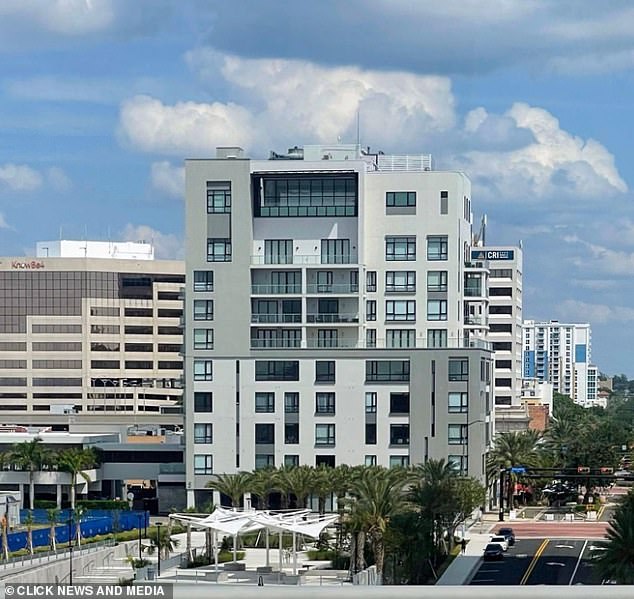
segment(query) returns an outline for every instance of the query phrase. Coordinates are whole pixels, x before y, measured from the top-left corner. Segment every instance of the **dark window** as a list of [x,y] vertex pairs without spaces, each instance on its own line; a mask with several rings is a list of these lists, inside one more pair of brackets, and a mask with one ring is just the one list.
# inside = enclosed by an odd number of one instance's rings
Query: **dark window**
[[366,292],[377,292],[377,271],[368,271],[366,274]]
[[415,300],[388,300],[386,303],[386,321],[416,321],[416,304]]
[[213,300],[194,300],[193,304],[194,314],[194,320],[214,320],[214,305]]
[[377,343],[376,338],[376,329],[366,329],[366,347],[369,348],[375,348]]
[[255,381],[299,381],[299,361],[271,361],[255,361]]
[[511,369],[512,367],[512,361],[510,360],[495,360],[495,368],[502,369]]
[[[91,342],[91,351],[113,351],[117,352],[120,351],[120,344],[117,342]],[[46,344],[39,344],[33,343],[33,350],[37,351],[35,345],[48,345]],[[80,350],[81,348],[81,344],[76,344],[79,345]]]
[[400,191],[398,192],[386,192],[386,207],[412,207],[416,206],[416,192],[412,191]]
[[492,344],[492,348],[494,352],[497,351],[512,351],[512,342],[493,342]]
[[227,238],[207,238],[207,262],[230,262],[232,258],[232,250],[231,239]]
[[213,425],[210,423],[194,423],[194,444],[211,444],[213,441]]
[[130,369],[153,369],[153,361],[131,360],[125,360],[125,368]]
[[212,412],[213,410],[212,392],[194,392],[194,412]]
[[316,382],[325,383],[335,383],[335,361],[315,361],[315,378]]
[[350,239],[321,239],[321,264],[347,264],[351,263],[350,243]]
[[323,414],[331,415],[335,415],[335,393],[331,392],[317,392],[316,395],[316,403],[315,410],[316,414],[325,415]]
[[[64,387],[69,386],[82,386],[82,378],[33,378],[33,386],[60,386]],[[0,386],[3,380],[15,381],[15,383],[4,383],[8,386],[24,386],[17,382],[26,379],[18,379],[7,378],[3,379],[0,379]]]
[[194,338],[194,349],[213,349],[214,345],[214,329],[194,329],[193,340]]
[[255,454],[255,470],[275,468],[275,456],[272,454]]
[[271,392],[255,392],[255,413],[273,413],[275,410],[275,394]]
[[386,271],[386,286],[385,291],[391,293],[416,292],[416,271]]
[[183,315],[183,311],[181,309],[159,308],[157,311],[157,316],[160,318],[179,318]]
[[285,423],[285,444],[299,444],[299,423]]
[[315,458],[315,467],[319,468],[322,467],[335,468],[336,461],[334,455],[316,455]]
[[164,353],[168,352],[173,353],[177,353],[181,352],[182,348],[182,344],[158,344],[158,352],[162,352]]
[[295,467],[299,466],[300,462],[299,461],[299,455],[285,455],[284,458],[284,466],[289,467]]
[[390,414],[409,414],[410,408],[410,400],[409,393],[390,393]]
[[194,271],[194,292],[210,292],[214,290],[214,275],[213,271]]
[[448,236],[429,236],[427,239],[427,259],[431,261],[448,260]]
[[299,393],[295,392],[285,392],[284,397],[284,405],[285,413],[299,413]]
[[207,181],[207,213],[231,213],[231,183],[222,181]]
[[157,296],[158,300],[173,301],[181,301],[182,299],[181,292],[175,291],[158,291]]
[[255,425],[255,444],[275,444],[275,424],[265,424],[259,423]]
[[335,446],[335,424],[315,424],[315,445],[322,446]]
[[405,382],[409,381],[410,371],[410,366],[409,361],[387,361],[371,360],[366,362],[366,382]]
[[209,381],[213,380],[213,364],[212,360],[194,360],[193,364],[194,372],[194,380],[201,381]]
[[153,335],[153,326],[131,325],[126,325],[124,328],[124,333],[127,335]]
[[271,240],[267,239],[265,242],[265,264],[293,264],[293,239],[281,239]]
[[512,315],[512,306],[508,305],[499,306],[491,305],[489,308],[489,315]]
[[376,300],[366,300],[366,321],[376,321],[377,315],[377,304]]
[[377,444],[377,427],[376,423],[365,423],[365,445],[372,444]]
[[213,455],[208,455],[194,454],[194,475],[209,475],[213,474]]
[[153,343],[127,343],[123,346],[126,352],[153,352]]
[[120,311],[119,307],[94,307],[94,306],[90,308],[90,316],[116,317],[120,315]]
[[176,326],[158,326],[157,331],[159,335],[182,335],[182,329]]
[[411,348],[416,346],[415,329],[386,329],[386,348]]
[[492,333],[512,333],[512,324],[501,324],[491,323],[489,326],[489,331]]
[[391,424],[390,427],[390,445],[409,445],[409,424]]
[[120,362],[117,360],[91,360],[91,368],[96,369],[118,369],[120,366]]
[[153,312],[152,308],[124,308],[124,317],[147,317],[151,318],[153,316]]
[[183,365],[182,361],[178,361],[172,360],[174,361],[158,361],[158,370],[182,370]]
[[498,288],[494,287],[489,287],[489,296],[494,297],[512,297],[512,287],[500,287]]
[[448,366],[448,381],[469,381],[469,363],[468,359],[459,358],[457,359],[449,359]]
[[385,242],[385,261],[416,261],[416,237],[386,237]]
[[512,382],[511,378],[495,378],[495,386],[498,387],[510,387],[512,386]]

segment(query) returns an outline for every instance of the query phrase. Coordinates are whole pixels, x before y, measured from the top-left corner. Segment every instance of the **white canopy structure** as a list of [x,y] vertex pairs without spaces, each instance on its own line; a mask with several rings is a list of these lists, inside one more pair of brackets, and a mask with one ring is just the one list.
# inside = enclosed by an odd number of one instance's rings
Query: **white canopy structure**
[[170,518],[189,524],[195,528],[213,530],[214,558],[218,568],[217,551],[217,534],[231,535],[234,540],[233,544],[234,562],[237,557],[237,539],[238,535],[261,530],[266,531],[266,565],[269,566],[269,533],[279,533],[279,568],[282,569],[282,534],[291,532],[293,536],[292,554],[293,558],[293,574],[297,574],[297,562],[296,539],[298,534],[317,539],[323,530],[337,520],[337,515],[323,515],[314,513],[307,509],[282,511],[256,510],[240,510],[217,507],[212,514],[205,517],[196,516],[188,514],[170,514]]

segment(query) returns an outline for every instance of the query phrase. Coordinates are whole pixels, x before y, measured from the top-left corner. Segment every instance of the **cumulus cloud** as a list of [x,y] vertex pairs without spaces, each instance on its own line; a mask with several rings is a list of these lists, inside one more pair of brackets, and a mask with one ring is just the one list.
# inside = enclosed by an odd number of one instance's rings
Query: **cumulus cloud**
[[151,167],[151,183],[153,188],[168,196],[183,199],[185,186],[185,171],[184,167],[177,167],[166,161],[154,162]]
[[612,322],[617,322],[621,323],[634,321],[634,309],[627,307],[611,305],[588,303],[581,301],[569,299],[561,303],[558,308],[559,316],[566,321],[589,322],[592,324],[604,324]]
[[134,225],[130,223],[126,225],[121,234],[122,239],[125,241],[137,242],[142,241],[153,244],[155,252],[156,259],[171,259],[169,260],[183,259],[184,255],[184,249],[183,240],[173,234],[169,234],[163,233],[147,225]]
[[582,256],[577,256],[572,260],[574,265],[585,272],[594,272],[619,276],[630,276],[634,269],[634,253],[622,250],[615,250],[599,244],[589,242],[575,235],[570,235],[562,238],[566,243],[579,245],[586,249],[586,254]]
[[69,191],[72,187],[72,181],[61,168],[57,167],[50,167],[47,172],[47,179],[52,188],[58,191],[63,192]]
[[9,229],[10,227],[6,221],[4,216],[1,212],[0,215],[0,229]]
[[40,173],[34,169],[26,165],[17,165],[10,162],[0,166],[0,184],[8,188],[13,191],[31,191],[38,188],[42,185],[42,177]]

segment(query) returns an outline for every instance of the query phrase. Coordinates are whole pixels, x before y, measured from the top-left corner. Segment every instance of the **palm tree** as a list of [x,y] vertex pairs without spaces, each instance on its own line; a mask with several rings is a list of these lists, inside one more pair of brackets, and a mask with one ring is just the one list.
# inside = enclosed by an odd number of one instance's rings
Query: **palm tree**
[[275,468],[262,468],[246,475],[246,491],[250,492],[258,497],[259,502],[258,504],[260,509],[269,509],[270,503],[270,495],[274,492],[280,489],[280,484],[278,472]]
[[76,493],[75,484],[78,476],[81,476],[87,483],[91,483],[91,478],[84,470],[94,467],[97,461],[97,456],[94,448],[79,448],[75,447],[61,451],[57,456],[57,463],[60,469],[70,473],[71,478],[70,485],[70,504],[71,511],[75,509]]
[[24,518],[23,523],[26,527],[27,531],[27,549],[32,556],[34,554],[33,541],[33,534],[32,536],[34,520],[32,511],[29,510]]
[[74,509],[74,515],[76,530],[75,535],[77,546],[80,547],[81,545],[81,522],[87,511],[87,510],[82,504]]
[[315,488],[316,476],[314,468],[305,465],[300,466],[286,467],[281,468],[278,473],[280,486],[283,493],[288,495],[291,494],[295,496],[296,504],[296,508],[305,508],[309,497]]
[[544,435],[544,447],[552,453],[556,460],[556,464],[561,467],[567,467],[567,456],[572,444],[578,433],[578,427],[575,422],[569,417],[562,417],[556,419],[552,419]]
[[61,510],[57,508],[47,509],[47,519],[50,527],[49,532],[49,543],[52,550],[56,552],[56,526],[59,521]]
[[160,527],[160,534],[158,526],[153,532],[149,532],[148,535],[151,543],[148,549],[148,554],[151,555],[156,551],[157,547],[161,553],[161,559],[165,559],[169,558],[169,554],[179,547],[180,541],[171,537],[168,531],[162,527]]
[[6,562],[9,558],[8,535],[8,521],[6,512],[1,521],[0,524],[2,528],[2,547],[3,555]]
[[237,508],[241,506],[242,499],[247,489],[248,474],[244,472],[240,472],[235,474],[221,474],[215,475],[213,479],[207,482],[206,487],[216,491],[228,497],[231,502],[231,507]]
[[374,554],[377,573],[378,584],[382,584],[385,554],[385,548],[384,537],[389,524],[390,518],[403,509],[406,503],[404,490],[407,474],[403,469],[394,468],[388,469],[377,467],[365,468],[355,481],[351,490],[353,500],[351,504],[352,511],[362,522]]
[[51,452],[42,445],[42,439],[38,437],[32,440],[14,444],[11,450],[11,460],[22,469],[27,470],[29,474],[29,509],[34,510],[34,498],[35,492],[34,473],[41,470],[43,466],[48,464],[50,460]]
[[634,511],[631,506],[624,506],[616,510],[607,533],[608,540],[598,544],[604,549],[598,559],[598,566],[604,578],[616,580],[620,584],[634,584]]

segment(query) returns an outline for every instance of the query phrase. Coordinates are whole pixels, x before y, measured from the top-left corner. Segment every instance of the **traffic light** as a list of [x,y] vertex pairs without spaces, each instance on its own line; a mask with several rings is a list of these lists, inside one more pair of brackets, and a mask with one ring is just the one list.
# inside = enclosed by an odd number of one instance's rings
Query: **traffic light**
[[586,466],[578,466],[577,468],[577,472],[580,474],[589,474],[590,472],[590,468]]
[[601,467],[600,469],[600,473],[602,474],[609,475],[613,474],[614,470],[613,468],[609,467]]

